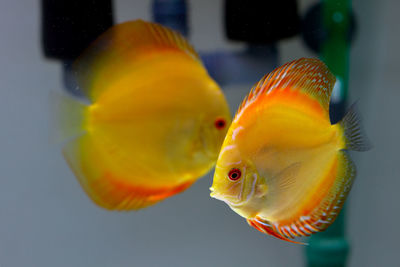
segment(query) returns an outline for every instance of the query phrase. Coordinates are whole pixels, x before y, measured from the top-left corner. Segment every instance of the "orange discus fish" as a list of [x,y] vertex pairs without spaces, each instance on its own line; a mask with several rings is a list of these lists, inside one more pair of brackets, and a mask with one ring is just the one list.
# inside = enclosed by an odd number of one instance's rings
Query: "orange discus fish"
[[90,103],[86,105],[70,99],[61,99],[60,105],[65,123],[63,127],[66,136],[74,134],[74,138],[66,144],[63,151],[65,157],[85,191],[96,204],[107,209],[123,210],[140,209],[156,203],[186,189],[194,182],[209,171],[214,165],[231,119],[227,103],[219,86],[211,79],[195,51],[181,35],[160,25],[137,20],[114,26],[98,38],[80,57],[75,64],[74,69],[79,87],[84,91]]
[[364,151],[368,149],[368,144],[361,134],[359,120],[353,108],[347,114],[338,124],[331,125],[329,117],[329,102],[335,78],[322,61],[303,58],[286,64],[265,76],[261,80],[251,91],[240,107],[229,129],[218,158],[213,182],[211,196],[225,202],[237,213],[247,219],[248,223],[258,230],[284,240],[297,243],[291,240],[296,237],[307,236],[326,229],[338,215],[349,192],[355,176],[355,167],[346,150]]

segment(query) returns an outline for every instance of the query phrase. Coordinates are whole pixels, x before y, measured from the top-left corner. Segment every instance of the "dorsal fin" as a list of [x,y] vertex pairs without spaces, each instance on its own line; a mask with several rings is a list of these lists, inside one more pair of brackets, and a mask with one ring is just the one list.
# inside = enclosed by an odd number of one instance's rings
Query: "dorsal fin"
[[[137,60],[145,55],[160,53],[171,51],[182,52],[201,64],[199,57],[195,50],[181,34],[163,26],[155,23],[147,22],[140,20],[135,20],[116,25],[111,28],[104,33],[86,49],[73,65],[73,70],[79,86],[92,101],[96,96],[98,92],[92,92],[92,86],[94,81],[102,80],[102,82],[97,82],[96,85],[104,83],[104,81],[112,79],[119,75],[126,68],[132,68]],[[102,91],[96,87],[95,91]]]
[[323,62],[317,59],[309,58],[301,58],[285,64],[266,75],[255,85],[252,88],[249,93],[240,106],[237,113],[238,114],[261,95],[266,94],[274,90],[281,90],[285,89],[300,90],[314,98],[318,101],[328,114],[329,110],[329,102],[332,90],[336,79]]

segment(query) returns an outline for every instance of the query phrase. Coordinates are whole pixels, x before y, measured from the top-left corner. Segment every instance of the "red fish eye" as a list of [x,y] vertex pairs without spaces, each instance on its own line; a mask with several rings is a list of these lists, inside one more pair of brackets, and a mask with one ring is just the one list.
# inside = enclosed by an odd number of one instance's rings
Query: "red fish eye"
[[235,169],[231,169],[228,174],[228,177],[229,179],[234,181],[239,179],[241,176],[241,171],[239,169],[233,168]]
[[220,130],[221,128],[222,130],[225,126],[226,125],[226,121],[223,119],[217,119],[215,122],[215,127]]

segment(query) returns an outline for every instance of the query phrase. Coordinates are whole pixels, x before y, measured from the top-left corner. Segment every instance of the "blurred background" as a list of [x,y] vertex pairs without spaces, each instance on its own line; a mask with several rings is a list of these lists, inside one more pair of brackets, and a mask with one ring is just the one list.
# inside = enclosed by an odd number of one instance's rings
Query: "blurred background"
[[[64,89],[65,63],[56,58],[45,58],[42,43],[42,13],[40,1],[23,1],[1,0],[0,5],[0,83],[0,171],[0,266],[181,266],[304,266],[306,261],[304,247],[288,243],[260,234],[223,203],[209,197],[212,173],[201,179],[186,191],[153,207],[136,212],[109,212],[94,205],[83,191],[62,157],[60,147],[49,142],[49,92]],[[368,153],[352,153],[358,169],[358,175],[347,203],[346,234],[351,246],[347,266],[399,266],[398,258],[400,231],[397,224],[400,219],[400,174],[399,139],[400,133],[398,104],[400,97],[399,83],[400,37],[398,30],[400,2],[395,0],[353,0],[352,5],[356,23],[356,29],[351,47],[348,103],[358,100],[366,131],[374,146]],[[226,37],[223,0],[187,0],[189,39],[211,67],[214,59],[223,53],[238,55],[247,48],[245,42],[229,41]],[[261,52],[266,58],[253,69],[243,68],[249,75],[232,83],[216,69],[214,74],[221,84],[234,112],[251,85],[274,67],[300,57],[318,57],[305,43],[301,34],[295,32],[270,44]],[[114,23],[140,18],[152,21],[152,0],[114,0],[112,4]],[[302,20],[316,1],[298,0],[297,13]]]

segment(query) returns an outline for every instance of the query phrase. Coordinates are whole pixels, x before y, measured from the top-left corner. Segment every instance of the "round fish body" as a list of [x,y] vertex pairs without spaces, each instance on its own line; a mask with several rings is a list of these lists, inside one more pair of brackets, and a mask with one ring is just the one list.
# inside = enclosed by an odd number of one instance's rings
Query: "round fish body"
[[368,147],[362,140],[357,118],[352,109],[339,124],[331,125],[329,118],[328,105],[335,78],[320,60],[303,58],[286,64],[264,77],[252,90],[239,109],[228,131],[217,162],[211,196],[226,202],[235,212],[247,219],[249,224],[262,232],[267,233],[289,242],[294,237],[305,236],[324,230],[334,221],[346,198],[355,176],[355,168],[345,150],[349,147],[359,150],[364,150]]
[[81,121],[79,130],[80,134],[65,145],[64,155],[85,191],[96,204],[107,209],[126,210],[145,208],[184,190],[213,167],[230,122],[229,108],[221,90],[215,82],[210,78],[195,51],[181,35],[163,26],[139,20],[116,25],[99,37],[76,62],[74,67],[79,85],[88,97],[90,104],[80,108]]

